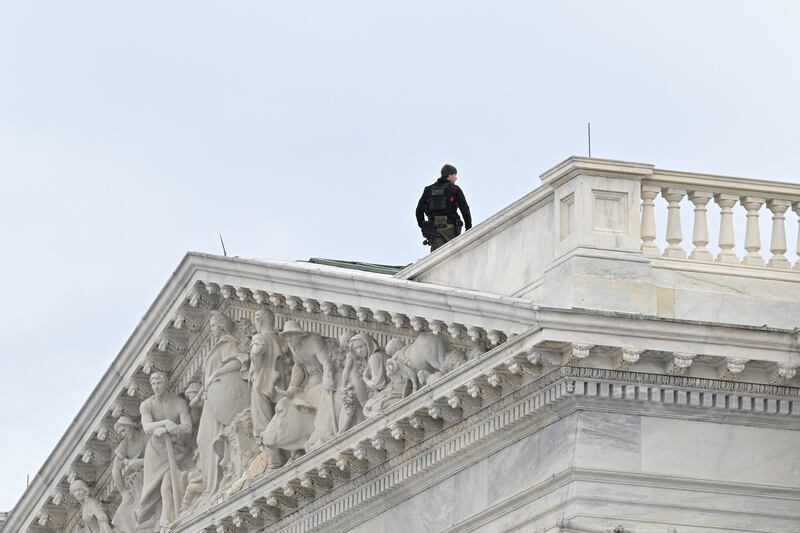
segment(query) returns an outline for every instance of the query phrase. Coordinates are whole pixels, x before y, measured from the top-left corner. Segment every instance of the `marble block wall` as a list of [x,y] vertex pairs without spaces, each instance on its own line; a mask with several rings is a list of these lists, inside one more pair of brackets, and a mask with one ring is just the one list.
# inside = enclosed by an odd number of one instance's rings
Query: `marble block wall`
[[789,429],[597,411],[577,411],[484,457],[464,457],[462,469],[422,490],[394,496],[394,506],[348,531],[397,533],[449,531],[510,532],[603,531],[621,524],[633,533],[656,532],[668,533],[736,531],[791,532],[800,530],[800,434]]

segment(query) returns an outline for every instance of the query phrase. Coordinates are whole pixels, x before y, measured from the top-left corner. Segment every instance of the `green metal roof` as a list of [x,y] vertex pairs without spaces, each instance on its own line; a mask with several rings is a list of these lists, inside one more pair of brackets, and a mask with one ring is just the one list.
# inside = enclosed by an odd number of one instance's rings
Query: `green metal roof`
[[397,266],[377,264],[353,261],[349,261],[320,258],[311,258],[306,262],[317,264],[349,269],[371,272],[380,274],[393,275],[401,271],[406,266]]

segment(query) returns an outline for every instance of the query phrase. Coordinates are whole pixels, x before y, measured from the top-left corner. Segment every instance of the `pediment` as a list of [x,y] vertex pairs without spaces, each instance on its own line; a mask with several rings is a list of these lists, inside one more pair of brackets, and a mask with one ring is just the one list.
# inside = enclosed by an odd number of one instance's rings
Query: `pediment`
[[[347,349],[342,340],[357,334],[368,335],[382,350],[393,338],[408,346],[420,333],[447,338],[446,348],[476,357],[525,329],[525,302],[512,302],[510,315],[521,315],[509,321],[499,312],[496,319],[486,321],[479,314],[486,304],[504,308],[509,305],[487,295],[465,294],[454,301],[449,291],[433,287],[412,287],[391,277],[303,263],[250,261],[189,254],[165,287],[45,465],[10,516],[7,526],[36,531],[76,531],[83,522],[82,506],[70,489],[78,479],[87,485],[92,499],[112,518],[123,497],[114,478],[114,457],[119,454],[122,440],[115,428],[121,418],[134,421],[141,428],[141,404],[154,395],[149,379],[156,373],[166,373],[170,392],[183,397],[190,386],[203,382],[204,362],[219,340],[209,322],[213,312],[230,318],[240,353],[247,354],[258,310],[273,311],[277,332],[290,320],[309,333],[323,337],[340,367]],[[229,441],[239,439],[236,459],[227,450],[225,461],[235,460],[237,465],[223,464],[224,477],[212,495],[206,495],[205,506],[226,498],[232,482],[237,481],[259,450],[246,420],[249,412],[236,413],[239,435],[229,430]],[[493,329],[499,323],[512,323],[516,331]],[[452,320],[456,316],[470,317],[466,324]],[[188,476],[196,465],[189,465],[181,475]],[[132,453],[128,459],[141,459],[141,453]],[[337,368],[335,379],[340,382],[342,369]],[[245,373],[240,382],[248,386]],[[197,426],[190,440],[196,439]]]
[[[141,405],[154,395],[149,379],[156,373],[165,373],[169,391],[188,404],[193,425],[181,444],[187,448],[172,450],[180,479],[168,479],[167,486],[180,486],[174,531],[243,531],[293,516],[303,521],[302,505],[313,501],[315,520],[335,520],[345,509],[325,511],[355,490],[366,500],[423,472],[427,461],[438,461],[524,417],[530,412],[575,392],[576,375],[584,379],[634,379],[624,374],[633,369],[668,376],[672,385],[687,384],[691,372],[726,380],[747,379],[750,392],[774,392],[796,396],[796,388],[783,386],[796,377],[797,341],[791,332],[746,330],[721,325],[668,321],[621,314],[550,309],[535,306],[526,300],[397,279],[389,276],[300,263],[233,259],[188,253],[8,519],[13,531],[80,531],[93,505],[113,518],[124,497],[114,476],[114,457],[128,452],[130,460],[144,459],[144,450],[120,451],[121,438],[115,428],[122,416],[140,425]],[[247,367],[241,355],[248,354],[257,330],[257,312],[272,311],[277,332],[294,327],[321,338],[335,368],[333,378],[340,396],[330,395],[333,428],[302,453],[283,447],[286,464],[271,471],[259,467],[258,458],[264,450],[255,439]],[[361,398],[353,391],[360,412],[347,421],[343,380],[351,337],[366,334],[380,351],[384,368],[388,359],[400,359],[388,345],[412,347],[422,338],[438,338],[445,351],[428,348],[421,357],[457,353],[442,367],[443,358],[419,361],[410,356],[403,360],[415,374],[418,391],[404,380],[396,395],[364,415],[364,402],[388,390],[388,379]],[[229,375],[248,391],[239,411],[228,413],[210,437],[197,434],[201,415],[211,404],[188,403],[190,393],[207,387],[209,357],[219,355],[221,336],[210,319],[216,313],[230,320],[225,360],[239,366]],[[187,488],[202,489],[206,474],[199,465],[199,442],[211,438],[204,448],[218,454],[218,478],[212,493],[187,496]],[[69,490],[80,479],[90,490],[83,503]],[[362,378],[371,353],[351,355]],[[300,382],[300,393],[312,395],[308,380]],[[291,348],[285,354],[287,366],[297,358]],[[302,368],[306,374],[313,374],[314,361]]]

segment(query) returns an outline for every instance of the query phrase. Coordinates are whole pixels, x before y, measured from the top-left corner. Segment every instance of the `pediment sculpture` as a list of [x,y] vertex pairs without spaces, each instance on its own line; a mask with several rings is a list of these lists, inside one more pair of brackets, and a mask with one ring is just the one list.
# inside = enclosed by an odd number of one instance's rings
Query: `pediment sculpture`
[[232,495],[256,481],[281,469],[294,459],[318,447],[404,399],[468,360],[463,349],[453,347],[444,335],[421,331],[413,339],[383,335],[383,346],[370,332],[345,330],[337,339],[303,327],[300,321],[287,317],[279,329],[280,320],[272,310],[263,306],[248,318],[235,320],[219,309],[209,312],[207,348],[191,380],[180,390],[169,390],[170,375],[154,367],[148,378],[153,394],[140,403],[138,416],[121,415],[113,426],[119,438],[111,465],[115,510],[112,517],[105,510],[114,506],[91,497],[87,483],[77,479],[73,492],[80,506],[85,531],[131,533],[159,531],[180,517]]

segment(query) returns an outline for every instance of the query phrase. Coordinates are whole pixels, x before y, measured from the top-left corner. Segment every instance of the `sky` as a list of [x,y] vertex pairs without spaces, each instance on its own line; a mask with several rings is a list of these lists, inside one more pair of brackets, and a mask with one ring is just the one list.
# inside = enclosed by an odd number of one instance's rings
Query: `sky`
[[54,2],[14,0],[0,3],[0,271],[6,302],[0,313],[0,511],[11,509],[24,490],[27,475],[34,476],[187,250],[221,254],[220,233],[229,255],[290,260],[322,257],[405,265],[426,254],[413,216],[417,198],[445,161],[454,164],[477,223],[539,185],[538,175],[569,156],[587,154],[586,123],[592,123],[592,156],[650,163],[664,168],[800,182],[794,159],[800,139],[800,31],[800,7],[796,2],[676,1],[664,2],[402,1],[207,2]]

